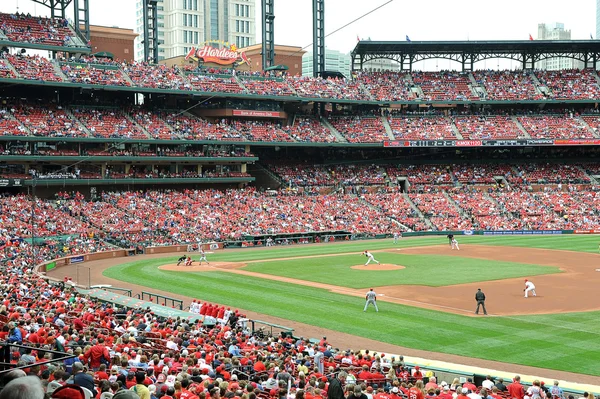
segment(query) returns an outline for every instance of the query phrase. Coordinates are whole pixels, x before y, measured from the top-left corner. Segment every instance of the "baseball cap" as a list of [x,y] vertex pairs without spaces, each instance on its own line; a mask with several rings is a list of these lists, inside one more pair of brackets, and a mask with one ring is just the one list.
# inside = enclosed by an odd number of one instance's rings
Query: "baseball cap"
[[119,390],[113,397],[113,399],[139,399],[139,396],[135,392],[127,390]]
[[463,393],[461,394],[466,394],[468,393],[468,389],[463,387],[461,391]]
[[398,393],[399,391],[398,387],[393,387],[392,390],[393,393]]
[[159,374],[157,378],[157,382],[162,383],[164,383],[166,379],[166,377],[163,373]]
[[80,386],[72,384],[68,384],[57,389],[52,393],[51,398],[66,399],[90,399],[90,397],[86,395],[84,391]]
[[527,280],[529,279],[525,279],[525,282],[529,281]]

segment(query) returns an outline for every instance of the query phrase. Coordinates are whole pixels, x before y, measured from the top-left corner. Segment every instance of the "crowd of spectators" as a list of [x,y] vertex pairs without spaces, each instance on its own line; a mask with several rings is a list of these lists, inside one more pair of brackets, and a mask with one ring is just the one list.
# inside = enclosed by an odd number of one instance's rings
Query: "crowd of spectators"
[[337,142],[338,138],[326,127],[316,119],[311,117],[296,116],[293,126],[286,126],[282,129],[295,140],[301,142],[324,142],[328,143]]
[[477,115],[465,116],[461,115],[453,118],[453,121],[463,138],[468,140],[505,139],[512,139],[525,138],[526,136],[509,116],[495,115]]
[[80,124],[69,116],[62,107],[49,104],[45,106],[29,104],[22,104],[11,107],[11,111],[15,118],[34,136],[55,137],[87,137],[87,134]]
[[580,119],[568,114],[564,116],[526,116],[518,117],[518,120],[532,138],[547,139],[559,138],[560,139],[589,139],[594,137],[591,131],[584,125]]
[[540,83],[546,86],[551,90],[551,98],[557,100],[588,100],[600,98],[600,90],[597,79],[598,76],[594,70],[588,69],[569,69],[571,70],[548,71],[535,71]]
[[190,90],[190,83],[181,75],[179,70],[176,66],[170,67],[163,64],[152,64],[135,62],[127,65],[123,68],[125,72],[137,86],[158,89],[181,90]]
[[311,186],[331,186],[382,185],[386,183],[386,174],[385,165],[301,165],[288,163],[268,164],[270,169],[280,177],[286,185],[298,186],[302,187]]
[[28,80],[36,80],[48,82],[60,82],[64,79],[57,74],[52,63],[45,58],[38,55],[32,56],[6,54],[7,59],[13,66],[21,78]]
[[445,117],[432,115],[420,116],[407,116],[400,115],[396,116],[389,116],[388,121],[394,135],[395,139],[406,140],[434,140],[447,139],[456,140],[457,138],[454,132],[451,121]]
[[276,79],[272,79],[252,77],[239,77],[240,81],[250,94],[270,96],[295,96],[296,94],[289,84],[287,80],[282,78]]
[[321,98],[343,99],[352,100],[368,100],[368,96],[362,89],[359,82],[347,79],[335,78],[326,78],[302,76],[296,77],[289,77],[288,82],[290,85],[300,97]]
[[487,93],[486,99],[500,101],[537,100],[544,99],[544,95],[535,87],[535,83],[529,72],[523,71],[516,71],[500,70],[498,71],[490,70],[473,71],[473,75],[478,84],[483,85]]
[[68,26],[68,21],[61,18],[45,18],[17,12],[16,14],[8,14],[0,13],[0,29],[5,36],[11,41],[17,42],[39,44],[57,46],[67,46],[71,44],[71,38],[72,32]]
[[60,66],[62,71],[69,81],[76,83],[100,85],[123,86],[131,86],[130,81],[126,79],[122,71],[119,69],[103,67],[99,65],[76,63],[64,63]]
[[410,101],[415,99],[411,89],[412,85],[410,75],[403,72],[397,72],[388,71],[384,72],[359,72],[356,78],[375,101]]
[[82,122],[89,130],[94,137],[113,138],[121,138],[144,139],[148,138],[141,129],[120,110],[116,109],[105,109],[85,108],[81,107],[72,110],[74,116]]
[[235,77],[224,77],[207,74],[197,74],[191,73],[186,75],[187,78],[191,84],[193,90],[204,92],[242,93],[243,89],[238,83]]
[[472,92],[469,86],[471,84],[466,73],[451,71],[444,71],[440,72],[413,72],[412,77],[414,83],[422,88],[423,96],[422,100],[431,101],[466,101],[479,100],[479,97]]
[[346,117],[330,117],[328,120],[334,128],[346,138],[349,143],[361,143],[380,142],[390,139],[387,134],[380,116],[372,117],[348,116]]

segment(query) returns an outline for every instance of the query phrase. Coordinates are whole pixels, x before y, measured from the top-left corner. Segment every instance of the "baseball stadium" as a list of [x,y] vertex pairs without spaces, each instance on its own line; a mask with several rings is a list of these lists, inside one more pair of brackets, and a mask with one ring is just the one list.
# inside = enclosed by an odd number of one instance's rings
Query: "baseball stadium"
[[[352,51],[350,76],[325,69],[324,0],[313,0],[313,75],[292,74],[273,40],[273,0],[263,0],[261,53],[224,41],[200,40],[174,60],[159,59],[159,1],[142,0],[144,61],[125,60],[96,44],[87,0],[31,0],[51,16],[0,12],[0,289],[3,299],[0,309],[0,399],[10,398],[393,399],[567,399],[600,395],[600,299],[593,290],[600,285],[600,89],[599,40],[443,41],[357,41]],[[540,61],[569,58],[580,68],[539,69]],[[446,59],[454,70],[421,71],[422,61]],[[506,58],[519,65],[518,69],[486,69],[481,62]],[[394,71],[368,67],[378,60],[396,63]]]

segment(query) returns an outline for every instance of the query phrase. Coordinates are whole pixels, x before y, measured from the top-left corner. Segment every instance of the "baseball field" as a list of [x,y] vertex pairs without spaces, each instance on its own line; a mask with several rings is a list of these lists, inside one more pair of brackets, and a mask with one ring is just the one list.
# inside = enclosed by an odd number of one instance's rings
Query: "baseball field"
[[[189,299],[195,298],[294,323],[313,326],[319,331],[339,332],[376,341],[408,348],[600,377],[600,298],[594,289],[600,284],[598,236],[566,236],[547,236],[459,237],[460,251],[450,250],[447,239],[441,237],[405,238],[395,245],[391,239],[330,244],[217,251],[208,255],[209,266],[177,267],[176,261],[180,254],[155,255],[90,262],[93,284],[106,283],[116,286],[146,287],[151,290]],[[487,297],[488,316],[474,314],[476,288],[482,288]],[[363,313],[364,295],[370,287],[378,293],[379,314],[371,307]],[[532,279],[537,289],[538,297],[523,298],[524,278]],[[366,258],[360,254],[368,249],[381,264],[364,265]],[[52,272],[58,276],[69,271],[60,269]],[[343,342],[356,350],[355,342]]]

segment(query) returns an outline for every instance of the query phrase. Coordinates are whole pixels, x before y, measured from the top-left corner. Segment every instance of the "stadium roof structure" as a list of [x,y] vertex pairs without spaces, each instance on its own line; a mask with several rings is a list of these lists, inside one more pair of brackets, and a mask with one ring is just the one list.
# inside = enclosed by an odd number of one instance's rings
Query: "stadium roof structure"
[[523,69],[533,69],[536,62],[549,58],[564,57],[582,61],[586,68],[596,68],[600,57],[600,40],[570,40],[560,41],[538,40],[523,40],[519,41],[359,41],[351,53],[352,65],[352,70],[362,69],[364,62],[376,59],[387,59],[397,61],[401,66],[401,70],[412,70],[414,63],[429,59],[447,59],[461,63],[463,71],[473,71],[475,63],[489,59],[505,58],[521,62]]

